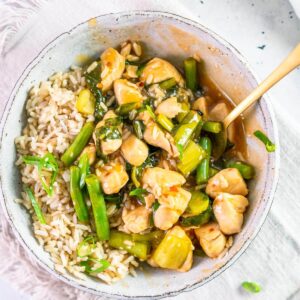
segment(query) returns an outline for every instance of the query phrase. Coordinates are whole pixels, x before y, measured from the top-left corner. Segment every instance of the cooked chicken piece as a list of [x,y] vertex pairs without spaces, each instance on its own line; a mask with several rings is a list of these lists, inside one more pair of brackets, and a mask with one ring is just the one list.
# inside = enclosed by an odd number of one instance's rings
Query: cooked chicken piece
[[190,201],[191,197],[191,193],[188,191],[180,187],[179,187],[174,186],[169,189],[169,191],[164,190],[163,194],[161,196],[158,200],[161,205],[166,206],[172,209],[177,211],[180,215],[186,210],[189,200]]
[[146,128],[144,134],[144,138],[147,143],[156,147],[160,147],[161,148],[168,152],[172,157],[177,157],[179,156],[179,152],[176,146],[173,138],[170,134],[165,132],[154,122],[151,122],[146,125]]
[[156,227],[163,230],[167,230],[171,228],[178,220],[181,215],[185,210],[191,197],[191,193],[181,188],[173,187],[168,193],[164,192],[162,196],[158,200],[160,205],[154,214],[154,223]]
[[146,82],[147,85],[160,82],[168,79],[173,78],[181,85],[183,85],[184,81],[182,77],[176,68],[171,64],[165,60],[158,58],[154,58],[148,62],[142,72],[140,79],[142,82]]
[[167,232],[164,238],[155,250],[152,256],[148,261],[152,266],[157,266],[163,268],[176,270],[181,272],[185,272],[191,269],[193,258],[193,247],[192,243],[190,239],[186,234],[184,230],[180,226],[176,226]]
[[122,187],[126,184],[129,178],[126,172],[125,167],[124,165],[117,161],[112,161],[102,167],[97,168],[96,171],[96,175],[97,175],[102,186],[102,188],[105,194],[111,194],[118,193]]
[[154,216],[153,218],[155,227],[165,230],[170,229],[178,220],[180,216],[180,215],[177,211],[170,208],[166,206],[159,206],[157,210],[155,211]]
[[173,118],[179,113],[183,111],[180,103],[178,102],[176,97],[170,97],[159,104],[155,112],[157,114],[162,114],[169,118]]
[[143,110],[145,111],[140,112],[137,117],[136,119],[139,120],[143,121],[144,125],[148,125],[148,124],[153,122],[153,120],[151,116],[147,110]]
[[202,96],[203,97],[198,98],[194,103],[193,101],[193,107],[192,105],[193,110],[197,110],[202,112],[204,116],[208,117],[208,105],[207,100],[206,98]]
[[126,161],[132,165],[136,166],[140,166],[147,158],[149,153],[147,145],[142,141],[135,136],[135,135],[131,134],[129,137],[124,140],[121,147],[121,151],[122,155],[126,160]]
[[[209,113],[209,120],[216,121],[220,121],[220,122],[224,120],[226,116],[230,113],[230,109],[228,107],[225,103],[219,103],[214,106],[214,107]],[[228,138],[230,141],[234,141],[235,133],[235,128],[232,123],[228,128]]]
[[101,58],[101,71],[102,69],[101,76],[101,88],[104,92],[110,89],[112,86],[114,80],[121,78],[125,68],[125,58],[121,55],[116,50],[112,48],[108,48],[102,53]]
[[215,198],[218,194],[219,193],[224,192],[237,195],[242,195],[244,196],[248,194],[248,190],[245,182],[243,178],[238,170],[234,168],[226,168],[228,169],[224,169],[219,172],[214,176],[208,180],[208,183],[206,187],[206,192],[210,197]]
[[93,165],[96,160],[96,148],[94,144],[88,144],[84,149],[81,154],[80,156],[81,156],[86,153],[88,157],[89,161],[89,165]]
[[[105,155],[111,154],[112,153],[116,151],[121,147],[122,143],[122,138],[118,138],[116,139],[111,139],[101,140],[100,147],[101,145],[101,152]],[[105,126],[105,120],[116,118],[117,116],[114,112],[113,110],[108,110],[110,111],[107,111],[103,118],[96,126],[96,128],[99,128]],[[97,138],[95,134],[94,133],[93,138],[96,145],[97,145]],[[120,132],[121,135],[122,131],[122,125],[120,125],[119,124],[118,129]]]
[[231,112],[225,103],[218,103],[210,110],[209,115],[209,120],[216,121],[223,121],[226,116]]
[[148,208],[148,209],[152,207],[155,201],[155,198],[153,194],[149,193],[148,195],[144,196],[145,203],[145,207]]
[[221,230],[225,234],[229,234],[227,235],[234,234],[240,232],[243,222],[243,215],[249,203],[247,199],[243,196],[239,195],[234,195],[226,193],[220,193],[215,199],[213,203],[213,209],[215,217],[217,220]]
[[143,174],[142,178],[142,182],[144,187],[149,190],[149,192],[153,193],[156,198],[159,198],[164,191],[169,192],[170,188],[175,186],[179,186],[183,185],[186,181],[185,179],[180,173],[156,167],[152,168],[146,168]]
[[226,239],[225,235],[221,232],[218,224],[214,222],[212,222],[204,225],[194,230],[196,236],[203,250],[206,254],[208,256],[212,258],[216,258],[217,257],[222,253],[225,248],[226,244]]
[[135,102],[142,102],[144,99],[137,85],[125,79],[118,79],[114,81],[114,90],[117,101],[119,105]]
[[149,228],[150,226],[150,217],[151,211],[147,209],[147,208],[143,206],[140,206],[132,210],[127,210],[125,207],[122,212],[122,218],[124,222],[124,228],[128,230],[129,232],[134,233],[139,233]]

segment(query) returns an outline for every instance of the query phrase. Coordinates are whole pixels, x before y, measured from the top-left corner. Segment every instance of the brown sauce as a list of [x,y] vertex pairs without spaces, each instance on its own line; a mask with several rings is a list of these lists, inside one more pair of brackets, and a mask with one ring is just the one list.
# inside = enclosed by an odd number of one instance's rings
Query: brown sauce
[[[224,103],[230,112],[234,107],[234,101],[227,96],[224,92],[220,90],[217,86],[207,75],[205,71],[201,70],[199,78],[199,83],[203,91],[204,96],[211,100],[208,103],[208,110],[210,111],[213,107],[219,103]],[[237,156],[242,159],[246,160],[248,156],[247,151],[246,137],[244,125],[241,116],[233,122],[232,127],[233,133],[231,141],[235,145],[232,150],[228,152],[228,156],[232,157]]]

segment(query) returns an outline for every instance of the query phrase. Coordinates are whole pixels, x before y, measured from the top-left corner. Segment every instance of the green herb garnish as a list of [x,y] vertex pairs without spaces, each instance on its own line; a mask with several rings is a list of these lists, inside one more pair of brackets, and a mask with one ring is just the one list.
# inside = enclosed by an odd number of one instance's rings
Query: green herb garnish
[[259,293],[261,290],[261,286],[258,284],[254,282],[248,282],[246,281],[242,283],[242,287],[247,291],[251,293]]
[[33,193],[32,189],[26,186],[25,185],[24,190],[26,193],[32,204],[34,210],[40,223],[42,224],[46,224],[46,222],[44,216],[40,207]]
[[[56,179],[58,172],[58,164],[53,154],[49,153],[47,153],[44,157],[30,156],[23,156],[23,160],[26,164],[35,165],[38,167],[38,172],[43,188],[49,196],[52,196],[53,192],[53,185]],[[50,180],[47,180],[45,176],[44,172],[50,172],[51,174]]]
[[259,130],[258,130],[254,132],[254,134],[258,139],[264,143],[267,151],[270,152],[274,152],[276,148],[276,145],[273,143],[272,142],[264,133]]

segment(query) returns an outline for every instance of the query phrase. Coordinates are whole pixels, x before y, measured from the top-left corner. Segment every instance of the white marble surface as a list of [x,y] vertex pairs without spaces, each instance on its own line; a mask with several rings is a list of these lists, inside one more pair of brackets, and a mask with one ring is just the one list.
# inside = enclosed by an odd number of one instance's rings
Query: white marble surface
[[[272,209],[262,229],[257,237],[240,259],[229,269],[220,276],[203,287],[186,294],[176,297],[176,299],[212,299],[216,300],[239,299],[270,299],[275,300],[288,299],[293,300],[300,299],[300,237],[299,233],[300,221],[300,202],[298,198],[300,190],[300,177],[297,166],[300,162],[298,151],[300,144],[299,134],[300,130],[299,118],[300,114],[300,70],[298,69],[275,87],[270,93],[279,123],[280,135],[282,148],[281,159],[281,172],[279,184]],[[240,50],[249,61],[256,73],[262,78],[272,70],[296,43],[300,41],[300,23],[288,1],[282,0],[187,0],[180,3],[186,7],[186,13],[181,10],[181,14],[189,15],[225,38]],[[10,53],[6,55],[6,62],[16,62],[4,67],[9,71],[16,69],[16,78],[29,60],[39,52],[40,48],[31,47],[30,39],[26,38],[38,25],[44,33],[46,28],[51,28],[49,21],[46,17],[49,10],[59,10],[58,0],[56,0],[57,7],[44,8],[40,13],[44,18],[33,19],[31,25],[24,29],[17,38]],[[68,29],[80,21],[102,13],[101,4],[97,7],[90,2],[79,0],[82,4],[81,19],[71,19],[73,6],[70,0],[68,13],[64,18],[57,16],[55,29],[41,37],[41,43],[45,44],[62,31]],[[258,295],[250,295],[241,290],[240,285],[243,280],[249,280],[259,282],[264,290]],[[22,299],[21,295],[17,296],[14,291],[7,289],[9,283],[0,281],[0,289],[4,288],[9,293],[7,297],[0,299]],[[29,53],[27,62],[13,56],[18,46]],[[151,1],[133,0],[128,9],[148,7]],[[167,0],[157,6],[158,10],[176,11],[171,0]],[[2,75],[2,80],[7,87],[3,94],[8,95],[15,79],[6,77]],[[118,1],[112,1],[115,5],[118,12]],[[264,45],[264,49],[257,48]]]

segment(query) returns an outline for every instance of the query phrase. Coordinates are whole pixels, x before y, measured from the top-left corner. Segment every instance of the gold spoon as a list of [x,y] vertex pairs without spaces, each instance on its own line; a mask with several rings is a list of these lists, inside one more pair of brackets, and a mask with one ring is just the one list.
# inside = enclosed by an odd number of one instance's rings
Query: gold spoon
[[226,147],[227,143],[227,130],[229,125],[255,102],[274,85],[283,78],[289,73],[297,67],[300,66],[300,42],[293,50],[274,71],[253,90],[245,99],[241,102],[227,115],[223,121],[223,128],[222,132],[218,134],[216,138],[217,148],[220,148],[215,155],[216,159],[223,153]]

